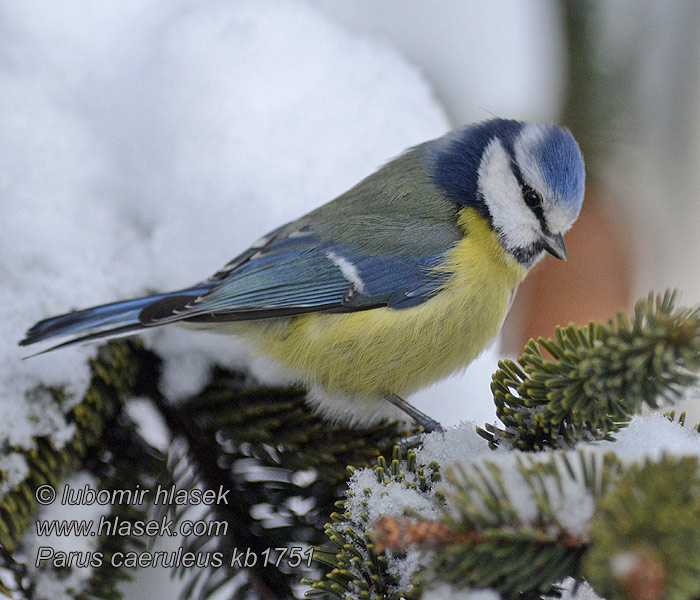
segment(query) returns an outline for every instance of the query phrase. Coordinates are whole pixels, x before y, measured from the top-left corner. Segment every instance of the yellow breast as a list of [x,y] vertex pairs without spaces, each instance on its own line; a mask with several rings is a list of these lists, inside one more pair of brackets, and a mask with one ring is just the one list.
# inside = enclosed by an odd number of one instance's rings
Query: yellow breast
[[511,296],[528,272],[506,252],[486,220],[470,207],[462,210],[459,223],[465,233],[464,238],[447,253],[445,264],[441,268],[450,273],[448,281],[436,296],[417,306],[400,310],[381,308],[342,314],[312,314],[286,319],[239,323],[238,332],[251,340],[261,351],[299,374],[307,383],[320,385],[331,391],[348,392],[367,397],[393,393],[404,396],[430,384],[469,364],[499,331],[506,314]]

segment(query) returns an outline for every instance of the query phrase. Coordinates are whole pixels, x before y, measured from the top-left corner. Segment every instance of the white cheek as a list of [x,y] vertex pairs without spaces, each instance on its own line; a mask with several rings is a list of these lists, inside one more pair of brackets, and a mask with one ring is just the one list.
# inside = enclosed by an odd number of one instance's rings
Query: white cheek
[[555,232],[564,233],[569,230],[579,214],[576,213],[560,203],[559,205],[555,205],[549,210],[547,218],[550,230]]
[[510,249],[526,247],[535,242],[539,237],[540,229],[539,222],[531,210],[527,208],[523,201],[520,186],[510,167],[510,157],[499,140],[494,139],[486,149],[479,170],[478,185],[491,214],[494,226],[500,233],[504,245]]

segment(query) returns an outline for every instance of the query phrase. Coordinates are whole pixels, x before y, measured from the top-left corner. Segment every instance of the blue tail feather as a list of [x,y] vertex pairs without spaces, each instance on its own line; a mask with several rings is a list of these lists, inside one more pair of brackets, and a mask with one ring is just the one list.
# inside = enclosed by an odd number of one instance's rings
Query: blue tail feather
[[98,306],[61,315],[40,321],[29,329],[19,344],[25,346],[64,336],[77,336],[76,338],[63,343],[58,346],[68,345],[81,341],[134,333],[147,327],[139,318],[142,311],[155,303],[165,299],[175,299],[180,296],[190,298],[194,295],[198,296],[209,289],[210,283],[174,292],[127,300]]

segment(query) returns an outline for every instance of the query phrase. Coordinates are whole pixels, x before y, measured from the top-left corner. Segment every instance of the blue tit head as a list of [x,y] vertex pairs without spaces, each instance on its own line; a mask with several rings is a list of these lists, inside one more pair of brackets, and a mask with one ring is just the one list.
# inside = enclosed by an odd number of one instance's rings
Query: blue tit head
[[433,179],[446,193],[449,199],[460,205],[473,207],[488,219],[506,250],[523,265],[529,268],[547,251],[559,259],[566,260],[566,251],[562,235],[572,226],[580,211],[584,194],[585,168],[580,150],[572,134],[566,129],[556,125],[528,123],[513,120],[493,119],[455,131],[424,145],[421,150],[427,161],[426,167]]

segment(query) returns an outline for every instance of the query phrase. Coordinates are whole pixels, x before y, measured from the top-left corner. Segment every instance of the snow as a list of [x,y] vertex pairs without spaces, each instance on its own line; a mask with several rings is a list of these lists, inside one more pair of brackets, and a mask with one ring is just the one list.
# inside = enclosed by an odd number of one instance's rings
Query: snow
[[401,556],[396,556],[390,551],[386,550],[387,564],[387,571],[397,577],[397,582],[396,587],[401,590],[409,590],[412,585],[412,580],[415,573],[425,565],[425,560],[424,553],[414,548],[409,548]]
[[[432,493],[421,493],[412,488],[407,486],[405,482],[389,481],[379,483],[372,468],[358,470],[350,479],[347,486],[356,492],[349,496],[347,510],[351,513],[353,522],[357,524],[356,532],[361,536],[366,529],[366,523],[372,523],[386,515],[400,516],[409,511],[424,515],[426,519],[437,518],[441,515],[432,499]],[[413,483],[417,481],[411,473],[406,473],[406,483]],[[360,492],[364,490],[369,490],[368,496]]]
[[29,473],[29,468],[25,456],[16,452],[9,452],[0,456],[0,473],[2,473],[2,478],[0,481],[0,495],[5,494],[26,478]]
[[[34,446],[34,436],[49,435],[59,448],[73,434],[62,416],[72,403],[57,407],[44,392],[33,392],[38,385],[61,386],[77,401],[88,385],[87,358],[95,355],[95,346],[74,347],[23,360],[28,352],[15,345],[32,323],[58,313],[161,290],[177,289],[207,277],[266,232],[335,197],[407,147],[444,134],[448,121],[422,76],[397,53],[381,43],[348,33],[299,0],[175,0],[134,0],[97,6],[87,0],[76,0],[60,7],[47,0],[29,0],[6,6],[0,24],[0,140],[0,196],[4,212],[0,224],[0,299],[8,312],[0,324],[0,417],[2,441],[24,449]],[[250,369],[259,379],[278,385],[290,377],[264,358],[252,356],[237,340],[172,327],[150,332],[145,338],[165,359],[163,391],[175,399],[195,392],[203,386],[213,365]],[[146,401],[134,399],[126,407],[147,438],[159,448],[167,447],[168,435]],[[20,455],[3,458],[3,490],[17,484],[27,473]],[[42,576],[39,592],[47,597],[66,597],[65,588]],[[443,405],[458,395],[441,394]]]
[[446,468],[449,464],[462,460],[474,459],[482,457],[492,457],[495,453],[490,450],[485,440],[476,433],[477,423],[470,421],[465,421],[456,426],[448,427],[444,433],[434,432],[424,437],[421,448],[417,451],[416,456],[418,464],[429,464],[433,461]]
[[[452,485],[444,480],[447,471],[453,469],[458,479],[461,473],[478,481],[478,474],[488,474],[490,465],[497,468],[501,475],[498,479],[510,504],[514,509],[519,522],[532,525],[541,523],[541,511],[521,472],[522,467],[554,459],[560,464],[561,486],[552,476],[541,479],[556,526],[550,533],[554,536],[563,533],[586,538],[595,509],[595,496],[582,484],[580,451],[601,462],[605,454],[613,450],[627,464],[659,459],[665,455],[700,457],[700,434],[689,427],[683,427],[658,414],[650,414],[633,417],[628,427],[617,434],[618,441],[580,444],[576,451],[531,453],[514,450],[489,450],[486,441],[477,435],[474,422],[465,422],[450,428],[443,434],[435,432],[426,436],[417,454],[417,465],[428,465],[435,460],[439,465],[444,481],[428,493],[421,493],[395,481],[378,482],[374,471],[369,468],[357,471],[348,482],[348,488],[354,492],[348,498],[349,521],[358,534],[373,530],[371,526],[383,516],[419,515],[426,520],[435,520],[442,517],[433,500],[435,491],[442,491],[448,499],[448,511]],[[400,590],[408,591],[412,574],[423,565],[425,558],[409,551],[404,559],[391,555],[390,565],[393,572],[400,576]],[[568,589],[568,597],[595,599],[595,595],[589,586],[579,587],[574,597]],[[440,587],[429,591],[428,599],[450,597],[451,589]],[[571,477],[564,465],[565,457],[576,477]],[[474,492],[471,497],[475,504],[480,505],[479,495]],[[493,485],[497,489],[499,484],[494,480]],[[406,481],[412,481],[410,474]]]
[[[551,456],[546,453],[533,454],[502,449],[490,450],[485,440],[476,433],[476,424],[472,422],[463,422],[458,427],[448,428],[444,436],[438,433],[432,433],[424,439],[423,446],[417,453],[417,463],[428,464],[434,460],[440,465],[443,475],[451,465],[470,474],[473,469],[481,468],[487,463],[496,465],[504,475],[502,479],[505,491],[522,522],[527,523],[535,523],[540,515],[537,505],[519,469],[522,463],[550,460]],[[570,479],[561,489],[551,481],[547,482],[547,492],[554,512],[560,525],[569,532],[577,534],[585,532],[593,514],[594,500],[590,493],[574,479]],[[577,461],[571,460],[572,467],[576,469]]]
[[[427,83],[400,55],[383,44],[348,33],[302,2],[290,0],[192,1],[137,0],[97,7],[86,0],[77,0],[60,9],[47,0],[32,0],[7,6],[1,23],[0,118],[0,195],[4,209],[0,233],[1,300],[8,313],[0,323],[0,421],[13,424],[1,435],[15,445],[31,448],[34,434],[53,434],[65,426],[60,411],[35,426],[36,408],[24,395],[39,384],[64,387],[78,399],[88,384],[87,357],[95,354],[94,346],[71,348],[24,360],[28,352],[15,346],[27,328],[40,319],[71,310],[160,290],[177,289],[205,278],[268,231],[333,198],[407,147],[442,134],[449,126]],[[277,384],[289,377],[266,360],[250,356],[242,343],[232,339],[172,327],[148,334],[147,339],[166,359],[164,391],[175,398],[200,390],[213,364],[252,368],[257,377]]]
[[[402,482],[391,479],[387,473],[386,480],[380,483],[373,469],[365,468],[355,472],[348,482],[348,489],[353,492],[347,495],[346,511],[349,520],[343,523],[343,528],[349,525],[361,540],[367,532],[372,533],[376,521],[385,516],[402,516],[407,513],[418,514],[427,519],[438,520],[441,515],[434,493],[438,486],[424,492],[417,491],[418,477],[402,468],[405,478]],[[397,591],[402,592],[410,590],[412,578],[416,571],[425,565],[425,557],[418,549],[412,548],[401,554],[394,554],[391,550],[387,550],[387,571],[397,577]],[[424,474],[429,477],[429,469]],[[348,566],[352,571],[356,566]]]
[[700,459],[700,435],[692,428],[695,423],[688,423],[682,427],[658,413],[647,413],[633,418],[628,426],[615,434],[616,442],[601,441],[595,444],[606,451],[614,451],[619,458],[626,462],[639,462],[646,458],[653,460],[658,460],[665,454],[683,456],[696,456]]
[[562,589],[562,600],[600,600],[601,597],[596,594],[591,586],[586,581],[577,586],[575,580],[571,578],[567,578],[560,586]]
[[546,492],[551,504],[551,508],[561,529],[575,536],[585,537],[588,532],[590,523],[594,515],[596,499],[586,487],[583,482],[583,475],[580,461],[571,460],[570,464],[576,475],[575,479],[563,469],[559,470],[563,474],[561,486],[556,485],[552,479],[546,480]]
[[127,415],[132,419],[135,424],[139,434],[147,443],[166,454],[171,442],[171,436],[164,419],[161,413],[157,411],[151,400],[146,398],[129,398],[125,408]]
[[[95,346],[74,347],[29,359],[16,343],[34,322],[54,314],[159,290],[176,289],[207,277],[264,233],[336,196],[406,147],[443,134],[449,125],[428,84],[397,52],[372,39],[351,34],[299,0],[173,0],[134,0],[100,4],[83,0],[58,5],[51,0],[5,3],[0,28],[0,200],[3,211],[0,221],[0,300],[7,314],[0,322],[0,420],[0,441],[17,448],[33,448],[35,436],[49,436],[58,448],[72,437],[63,415],[72,403],[58,407],[38,385],[61,386],[76,400],[88,385],[87,358],[95,354]],[[277,385],[290,376],[263,358],[254,356],[237,340],[171,327],[149,332],[145,339],[165,358],[164,391],[171,397],[186,396],[202,388],[213,365],[250,369],[260,379]],[[418,463],[463,464],[466,470],[487,460],[504,469],[506,490],[522,521],[533,522],[539,512],[517,469],[522,453],[490,450],[469,421],[428,437],[418,455]],[[466,373],[416,394],[415,403],[448,426],[468,417],[482,423],[494,417],[487,380],[496,367],[496,352],[491,348]],[[589,452],[613,451],[629,463],[665,454],[700,456],[700,435],[654,414],[637,417],[610,442],[585,445]],[[357,472],[349,486],[372,491],[349,499],[357,531],[381,515],[402,515],[407,508],[433,519],[439,516],[431,498],[395,482],[380,485],[371,469]],[[572,485],[548,489],[560,527],[585,535],[592,513],[592,497],[584,490]],[[19,454],[9,454],[1,460],[2,493],[25,478],[27,466]],[[441,586],[429,592],[431,600],[447,597],[492,600],[490,592],[459,592]],[[390,565],[405,586],[420,562],[413,552],[404,564],[393,557]],[[152,409],[143,401],[133,400],[127,409],[138,422],[155,422]],[[156,425],[146,436],[162,449],[168,444],[167,431]],[[40,588],[39,593],[53,598],[64,594]],[[575,597],[595,597],[583,586]],[[544,452],[527,460],[545,460]]]
[[59,406],[49,391],[42,387],[27,390],[23,396],[19,395],[6,397],[0,403],[0,423],[8,424],[0,433],[4,442],[15,447],[33,447],[34,441],[29,435],[38,437],[43,436],[50,437],[54,446],[58,449],[62,448],[73,436],[75,428],[73,424],[66,423],[63,412],[68,406]]

